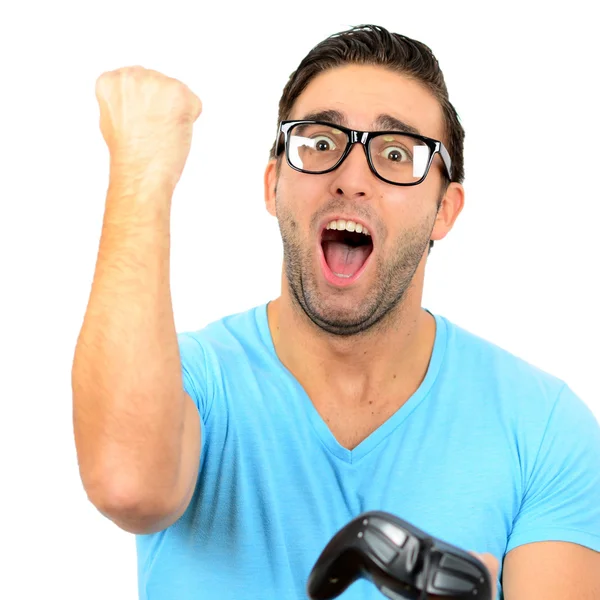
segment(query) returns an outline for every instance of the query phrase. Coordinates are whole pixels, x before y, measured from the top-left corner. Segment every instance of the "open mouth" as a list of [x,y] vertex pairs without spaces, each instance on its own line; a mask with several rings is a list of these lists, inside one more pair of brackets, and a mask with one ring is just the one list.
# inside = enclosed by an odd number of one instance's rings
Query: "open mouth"
[[363,226],[352,221],[337,220],[329,223],[322,232],[321,243],[326,270],[327,279],[333,279],[339,285],[343,279],[348,283],[356,278],[363,270],[373,249],[372,235]]

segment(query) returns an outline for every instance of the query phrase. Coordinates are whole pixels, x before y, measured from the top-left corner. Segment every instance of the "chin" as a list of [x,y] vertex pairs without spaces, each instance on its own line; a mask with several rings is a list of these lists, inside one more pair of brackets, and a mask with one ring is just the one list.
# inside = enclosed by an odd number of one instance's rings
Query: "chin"
[[357,290],[345,290],[341,292],[337,290],[309,290],[305,288],[302,300],[302,308],[311,321],[324,330],[335,334],[348,335],[361,332],[369,328],[377,319],[375,315],[376,310],[372,298],[367,298]]

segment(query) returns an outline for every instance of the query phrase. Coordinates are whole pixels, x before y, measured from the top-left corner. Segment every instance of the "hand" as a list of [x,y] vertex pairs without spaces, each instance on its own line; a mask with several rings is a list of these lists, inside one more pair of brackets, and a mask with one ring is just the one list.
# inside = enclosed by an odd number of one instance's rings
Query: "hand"
[[96,95],[100,109],[100,129],[110,152],[111,176],[115,170],[120,176],[130,176],[136,179],[149,178],[154,182],[158,178],[161,183],[169,183],[174,188],[180,178],[191,146],[192,128],[202,109],[202,102],[186,85],[161,73],[134,65],[103,73],[96,81]]
[[497,584],[496,583],[498,575],[499,567],[499,562],[497,558],[490,553],[482,553],[482,554],[470,551],[470,553],[481,561],[487,568],[489,572],[492,585],[492,600],[496,599]]

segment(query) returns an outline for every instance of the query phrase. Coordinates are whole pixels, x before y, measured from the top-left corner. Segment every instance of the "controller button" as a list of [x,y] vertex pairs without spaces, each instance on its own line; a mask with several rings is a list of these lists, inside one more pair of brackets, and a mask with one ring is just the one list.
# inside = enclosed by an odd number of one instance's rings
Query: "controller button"
[[363,540],[366,542],[381,561],[388,564],[393,560],[397,553],[396,549],[374,532],[373,532],[368,529],[364,531]]
[[419,557],[419,553],[420,545],[417,539],[411,538],[406,547],[405,553],[406,559],[406,569],[408,573],[412,573],[417,563]]
[[448,591],[458,593],[465,592],[469,592],[475,588],[474,584],[471,582],[442,571],[438,571],[435,575],[433,582],[434,589],[441,591]]
[[389,539],[399,548],[402,548],[408,536],[406,532],[395,525],[378,518],[371,518],[371,524],[375,526]]
[[455,557],[449,554],[444,554],[439,564],[441,568],[454,570],[457,571],[461,571],[478,579],[481,577],[482,573],[476,566],[464,560]]

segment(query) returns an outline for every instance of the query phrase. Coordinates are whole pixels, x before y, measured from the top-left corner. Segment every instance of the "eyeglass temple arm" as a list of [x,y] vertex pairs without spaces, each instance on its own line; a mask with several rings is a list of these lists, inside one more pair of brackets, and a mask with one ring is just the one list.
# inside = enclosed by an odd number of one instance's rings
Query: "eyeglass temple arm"
[[282,130],[281,123],[278,123],[276,135],[275,140],[274,152],[274,156],[277,157],[279,153],[280,139],[280,138],[282,134]]
[[[275,152],[275,156],[278,156],[280,144],[283,150],[285,143],[285,138],[289,129],[292,125],[292,123],[286,123],[280,122],[277,127],[277,131],[275,140],[275,146],[274,150]],[[281,138],[283,136],[284,140],[282,142]]]
[[452,163],[451,158],[445,146],[440,142],[438,142],[438,148],[439,152],[448,172],[449,179],[452,180]]

